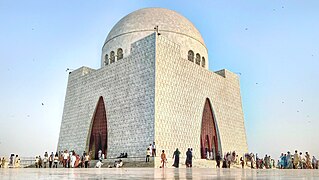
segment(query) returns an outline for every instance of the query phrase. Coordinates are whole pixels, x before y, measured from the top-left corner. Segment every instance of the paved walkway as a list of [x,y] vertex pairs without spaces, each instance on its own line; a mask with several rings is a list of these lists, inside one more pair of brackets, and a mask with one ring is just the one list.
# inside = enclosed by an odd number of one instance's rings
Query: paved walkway
[[23,168],[19,169],[0,169],[0,180],[9,179],[57,179],[61,180],[66,179],[131,179],[129,180],[138,179],[217,179],[215,178],[224,179],[319,179],[319,170],[277,170],[279,169],[268,170],[235,169],[201,169],[197,168],[189,169],[169,169],[137,168],[126,168],[120,169],[112,168],[93,169],[95,168],[85,169],[50,169]]

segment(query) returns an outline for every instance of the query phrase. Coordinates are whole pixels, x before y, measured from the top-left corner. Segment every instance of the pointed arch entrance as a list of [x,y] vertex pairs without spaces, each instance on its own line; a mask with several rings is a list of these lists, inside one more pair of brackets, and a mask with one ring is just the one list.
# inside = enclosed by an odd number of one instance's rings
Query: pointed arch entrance
[[209,154],[209,156],[213,155],[213,158],[215,158],[217,153],[220,149],[218,141],[217,127],[216,126],[217,124],[214,118],[214,117],[211,105],[208,98],[207,98],[205,102],[204,108],[202,116],[201,133],[200,141],[201,145],[201,158],[206,160],[207,156],[207,151]]
[[98,159],[98,151],[102,149],[102,153],[106,156],[107,150],[107,135],[108,137],[107,128],[107,122],[105,106],[104,102],[103,97],[100,97],[96,106],[93,116],[92,120],[90,137],[89,146],[89,152],[91,151],[94,159]]

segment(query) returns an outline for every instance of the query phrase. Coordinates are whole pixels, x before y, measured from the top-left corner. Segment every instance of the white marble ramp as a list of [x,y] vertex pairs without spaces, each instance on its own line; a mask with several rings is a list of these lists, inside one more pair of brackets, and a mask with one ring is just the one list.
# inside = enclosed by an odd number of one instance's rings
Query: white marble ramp
[[196,168],[188,169],[184,168],[176,169],[169,168],[165,169],[145,168],[128,168],[118,169],[114,168],[110,169],[107,168],[97,169],[92,168],[88,169],[40,169],[32,168],[24,169],[0,169],[0,180],[13,179],[57,179],[61,180],[68,179],[139,179],[217,179],[215,178],[222,179],[319,179],[319,170],[284,170],[274,169],[270,170],[232,169],[220,169]]

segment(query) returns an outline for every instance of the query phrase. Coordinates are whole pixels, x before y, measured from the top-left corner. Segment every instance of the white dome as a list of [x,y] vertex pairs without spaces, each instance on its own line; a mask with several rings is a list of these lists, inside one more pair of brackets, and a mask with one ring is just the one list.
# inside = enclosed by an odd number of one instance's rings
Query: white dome
[[155,32],[154,28],[158,25],[158,30],[160,34],[164,37],[180,46],[180,52],[183,59],[188,59],[188,53],[191,49],[196,55],[198,53],[202,58],[206,59],[205,68],[208,68],[208,56],[207,49],[205,45],[204,41],[200,33],[190,21],[178,13],[174,11],[168,9],[160,8],[145,8],[133,12],[127,15],[118,22],[112,29],[109,33],[106,39],[102,49],[101,64],[102,67],[105,66],[107,57],[110,57],[110,54],[117,51],[117,49],[121,49],[121,52],[123,52],[123,56],[126,57],[130,55],[131,44]]
[[116,37],[130,33],[136,33],[142,31],[147,31],[154,32],[154,27],[157,26],[159,27],[159,32],[167,32],[181,34],[188,36],[200,42],[205,46],[204,41],[200,33],[190,21],[178,13],[174,11],[168,9],[160,8],[144,8],[146,9],[141,9],[133,12],[129,14],[120,20],[112,29],[108,35],[105,42],[106,43],[115,37]]

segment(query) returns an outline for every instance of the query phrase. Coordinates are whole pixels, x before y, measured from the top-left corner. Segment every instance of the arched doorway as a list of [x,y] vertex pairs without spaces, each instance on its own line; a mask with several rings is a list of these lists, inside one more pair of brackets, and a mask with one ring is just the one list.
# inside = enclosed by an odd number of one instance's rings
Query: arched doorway
[[[202,159],[206,159],[207,157],[207,152],[209,153],[209,157],[212,158],[214,158],[215,159],[217,152],[220,150],[218,146],[216,124],[211,106],[208,97],[205,102],[204,108],[202,116],[201,133],[200,142],[201,140],[201,157]],[[211,157],[211,153],[214,156],[212,157]]]
[[102,153],[106,155],[105,156],[106,158],[107,148],[107,134],[108,136],[107,129],[107,123],[105,106],[104,102],[103,97],[100,97],[99,99],[93,115],[91,129],[89,147],[89,151],[91,151],[94,159],[98,159],[98,151],[102,149]]

